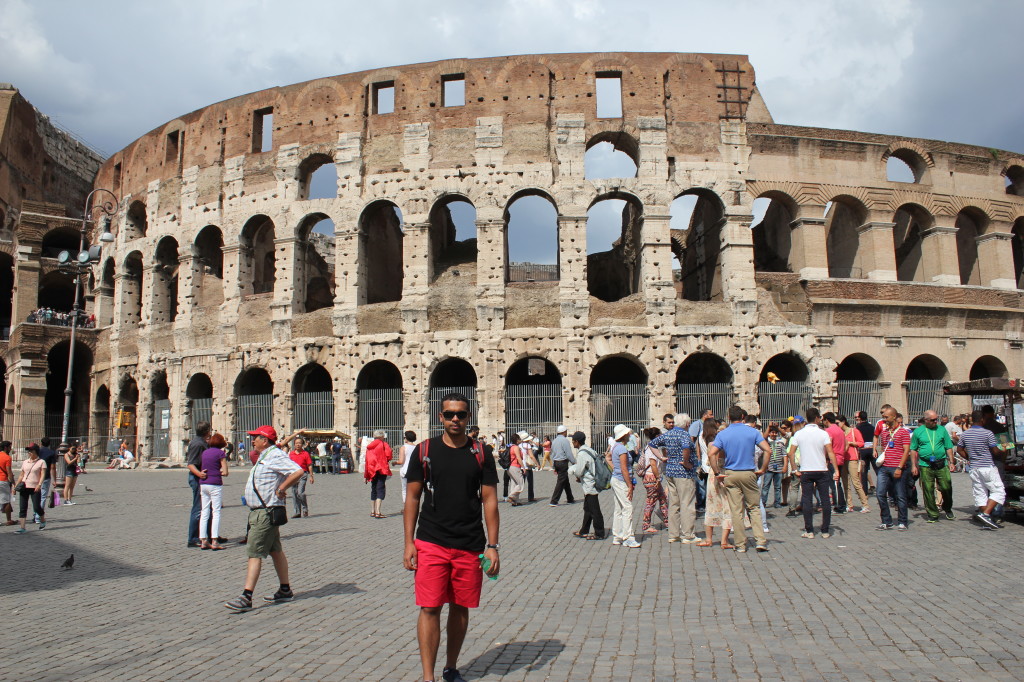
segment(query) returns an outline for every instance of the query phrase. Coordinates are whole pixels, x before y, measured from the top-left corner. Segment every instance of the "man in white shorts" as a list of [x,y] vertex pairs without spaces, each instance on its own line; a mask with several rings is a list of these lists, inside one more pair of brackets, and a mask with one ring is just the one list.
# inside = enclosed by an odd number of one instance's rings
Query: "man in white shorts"
[[995,530],[1001,527],[990,517],[997,504],[1004,504],[1006,499],[1005,488],[993,458],[1002,457],[994,433],[983,426],[984,417],[980,409],[971,413],[972,426],[961,433],[958,441],[957,450],[960,455],[967,458],[971,467],[970,474],[973,493],[978,512],[974,517],[986,530]]

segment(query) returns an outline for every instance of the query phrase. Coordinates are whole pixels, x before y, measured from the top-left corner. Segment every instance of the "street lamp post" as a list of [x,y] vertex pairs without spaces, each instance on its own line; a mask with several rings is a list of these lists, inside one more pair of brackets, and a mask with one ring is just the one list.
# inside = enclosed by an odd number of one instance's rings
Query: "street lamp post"
[[[99,238],[100,243],[109,243],[114,241],[114,237],[110,230],[110,219],[116,212],[117,196],[109,190],[98,188],[90,192],[85,201],[80,231],[80,246],[78,254],[74,256],[67,251],[63,251],[58,255],[59,269],[75,275],[75,292],[72,313],[67,378],[64,397],[60,451],[65,453],[69,447],[68,439],[71,409],[75,343],[79,315],[81,284],[82,276],[90,270],[92,266],[99,261],[101,253],[101,245],[94,245],[86,250],[86,241],[88,225],[94,212],[99,209],[104,215],[102,232]],[[98,193],[110,194],[114,201],[107,200],[94,206],[90,206],[94,195]]]

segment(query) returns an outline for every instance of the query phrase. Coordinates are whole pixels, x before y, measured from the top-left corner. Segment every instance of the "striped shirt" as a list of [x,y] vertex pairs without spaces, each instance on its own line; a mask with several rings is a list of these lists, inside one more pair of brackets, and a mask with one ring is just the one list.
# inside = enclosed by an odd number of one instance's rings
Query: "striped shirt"
[[[276,491],[281,484],[288,476],[297,471],[302,471],[301,467],[290,459],[284,451],[274,445],[263,451],[250,472],[243,494],[247,504],[252,510],[265,506],[284,506],[286,500],[277,496]],[[262,496],[263,504],[259,501]],[[254,486],[258,494],[253,491]]]
[[997,447],[997,442],[994,434],[989,430],[979,425],[975,425],[963,431],[958,442],[958,446],[966,450],[971,467],[979,468],[995,466],[990,448]]
[[768,468],[768,472],[779,472],[783,471],[783,467],[784,457],[786,453],[786,440],[780,437],[776,437],[770,441],[771,451],[771,455]]
[[898,467],[903,456],[904,452],[904,446],[909,446],[911,439],[911,434],[906,428],[900,427],[895,430],[895,434],[891,435],[888,425],[883,425],[878,435],[881,443],[884,448],[884,457],[882,466],[891,467]]

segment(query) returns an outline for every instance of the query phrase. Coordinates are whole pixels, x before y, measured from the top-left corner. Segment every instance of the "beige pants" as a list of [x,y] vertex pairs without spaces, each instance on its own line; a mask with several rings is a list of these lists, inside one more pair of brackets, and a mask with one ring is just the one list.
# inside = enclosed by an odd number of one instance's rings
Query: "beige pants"
[[840,471],[841,481],[845,492],[847,507],[848,509],[852,508],[853,504],[851,489],[851,481],[857,493],[862,507],[868,507],[868,499],[861,482],[860,469],[861,462],[858,459],[853,461],[848,461],[840,467]]
[[694,538],[696,518],[695,499],[696,490],[695,479],[678,477],[665,477],[665,487],[668,497],[668,529],[670,538]]
[[766,544],[767,540],[763,526],[763,521],[760,510],[761,494],[756,475],[753,471],[736,471],[725,469],[723,473],[725,474],[724,484],[729,502],[735,538],[737,547],[743,547],[746,543],[743,514],[745,509],[749,515],[750,521],[755,539],[758,545]]
[[632,526],[633,502],[628,498],[629,488],[625,482],[615,478],[611,478],[611,486],[614,496],[614,505],[612,529],[614,539],[624,541],[634,537],[634,532]]
[[523,489],[523,476],[521,468],[513,466],[508,469],[508,471],[511,481],[508,498],[512,502],[518,502]]

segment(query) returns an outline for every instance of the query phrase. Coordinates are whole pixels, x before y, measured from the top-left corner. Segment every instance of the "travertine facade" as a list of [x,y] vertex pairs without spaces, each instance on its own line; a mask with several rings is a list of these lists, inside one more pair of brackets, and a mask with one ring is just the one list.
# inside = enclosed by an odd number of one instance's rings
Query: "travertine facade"
[[[454,60],[358,73],[266,90],[208,106],[157,128],[105,161],[94,183],[123,195],[115,251],[95,280],[91,304],[102,328],[95,351],[90,399],[94,434],[120,406],[136,410],[142,443],[154,439],[154,400],[169,400],[170,456],[179,458],[194,399],[212,397],[215,427],[234,428],[237,393],[273,393],[277,427],[294,427],[293,394],[325,387],[302,388],[312,362],[329,374],[335,425],[347,431],[358,422],[357,389],[397,385],[384,361],[396,368],[404,394],[405,425],[426,431],[428,386],[476,384],[483,430],[497,431],[506,423],[506,378],[517,360],[544,357],[561,375],[563,422],[590,430],[592,383],[644,383],[651,417],[675,409],[677,383],[732,382],[735,400],[753,407],[767,371],[786,381],[808,381],[814,403],[834,407],[838,380],[875,380],[880,399],[904,405],[903,381],[1021,372],[1024,308],[1019,291],[1024,205],[1024,160],[1012,153],[953,143],[775,124],[756,88],[753,69],[745,57],[732,55],[607,53]],[[507,244],[509,205],[526,195],[546,197],[557,212],[557,278],[550,282],[514,283]],[[622,236],[610,253],[587,255],[587,211],[606,197],[625,200]],[[636,178],[586,179],[585,153],[607,141],[636,161]],[[466,199],[476,210],[476,243],[456,242],[446,203]],[[307,200],[310,174],[325,162],[337,169],[337,198]],[[621,116],[597,117],[596,77],[621,86]],[[334,251],[309,246],[309,226],[324,216],[336,224]],[[697,197],[690,224],[670,225],[674,201]],[[887,180],[889,156],[907,163],[915,182]],[[465,360],[458,382],[433,371],[452,358]],[[462,81],[465,102],[443,101],[447,86]],[[751,225],[758,198],[772,200],[761,222]]]

